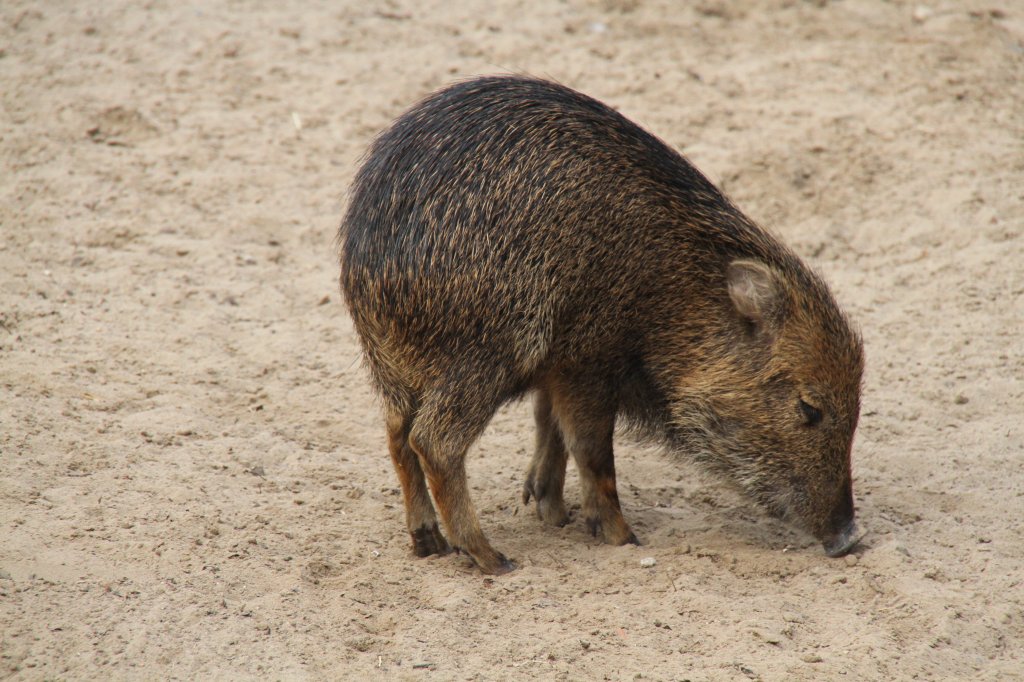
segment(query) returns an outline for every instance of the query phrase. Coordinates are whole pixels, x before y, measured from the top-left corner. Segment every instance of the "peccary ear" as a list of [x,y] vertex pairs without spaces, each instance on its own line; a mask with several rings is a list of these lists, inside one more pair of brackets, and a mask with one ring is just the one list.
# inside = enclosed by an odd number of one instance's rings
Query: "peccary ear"
[[752,260],[735,260],[729,264],[726,272],[729,295],[738,314],[759,329],[770,333],[775,330],[781,299],[781,294],[778,280],[771,268],[761,262]]

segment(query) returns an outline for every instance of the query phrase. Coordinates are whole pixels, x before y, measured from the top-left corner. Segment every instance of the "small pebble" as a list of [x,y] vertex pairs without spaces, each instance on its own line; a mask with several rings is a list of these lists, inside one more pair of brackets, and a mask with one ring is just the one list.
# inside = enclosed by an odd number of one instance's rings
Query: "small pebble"
[[640,560],[640,566],[643,568],[651,568],[655,566],[657,562],[654,557],[646,557]]
[[968,397],[962,394],[958,394],[954,399],[954,403],[958,405],[963,405],[968,403],[969,401]]
[[857,555],[853,554],[846,555],[844,560],[847,566],[854,566],[858,564],[859,559]]
[[819,663],[823,661],[821,657],[815,654],[807,654],[802,657],[802,661],[809,663]]

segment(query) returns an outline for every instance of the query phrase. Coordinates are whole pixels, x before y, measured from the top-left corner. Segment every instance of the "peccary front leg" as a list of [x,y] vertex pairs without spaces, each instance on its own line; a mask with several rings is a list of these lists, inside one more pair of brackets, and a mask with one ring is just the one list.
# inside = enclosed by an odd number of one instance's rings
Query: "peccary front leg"
[[414,553],[421,558],[434,554],[443,555],[450,552],[450,548],[439,528],[434,508],[429,496],[423,471],[417,456],[410,446],[408,441],[410,418],[396,412],[388,415],[386,421],[389,451],[402,489],[405,506],[407,527],[412,539]]
[[535,393],[534,412],[537,430],[536,437],[536,449],[527,474],[523,490],[523,505],[528,504],[532,496],[536,500],[538,517],[547,524],[560,527],[569,522],[569,515],[566,509],[563,496],[567,459],[567,453],[561,432],[552,411],[551,397],[548,391],[542,388]]
[[613,450],[613,437],[616,406],[614,399],[591,382],[582,382],[575,385],[561,387],[552,392],[552,408],[561,430],[567,448],[577,463],[583,496],[582,512],[589,530],[596,537],[600,534],[606,543],[620,545],[628,543],[640,544],[624,519],[617,494]]

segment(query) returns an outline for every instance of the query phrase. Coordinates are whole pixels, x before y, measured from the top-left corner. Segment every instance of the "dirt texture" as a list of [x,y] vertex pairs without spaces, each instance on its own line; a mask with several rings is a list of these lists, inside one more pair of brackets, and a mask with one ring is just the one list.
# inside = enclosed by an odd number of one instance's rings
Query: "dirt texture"
[[[366,679],[781,680],[1024,679],[1024,8],[1011,0],[912,3],[857,0],[466,2],[31,2],[0,3],[0,676],[21,679]],[[859,517],[868,535],[852,558],[829,560],[812,539],[767,516],[680,456],[617,438],[619,488],[624,512],[644,546],[611,547],[595,543],[578,517],[563,530],[544,528],[519,496],[534,437],[529,402],[504,407],[469,456],[471,489],[488,537],[521,567],[500,579],[481,576],[463,557],[413,558],[381,419],[337,285],[335,235],[356,163],[375,133],[426,93],[458,79],[503,71],[550,77],[607,102],[681,150],[748,213],[787,241],[825,276],[864,334],[868,371],[853,466]],[[569,472],[566,500],[579,503],[576,473]]]

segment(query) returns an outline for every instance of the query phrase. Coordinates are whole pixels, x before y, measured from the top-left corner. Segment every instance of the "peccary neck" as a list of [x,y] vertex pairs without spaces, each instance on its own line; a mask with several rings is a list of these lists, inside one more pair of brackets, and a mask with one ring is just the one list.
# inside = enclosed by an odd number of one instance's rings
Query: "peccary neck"
[[638,410],[645,435],[656,437],[672,450],[683,451],[700,460],[716,457],[713,450],[722,443],[729,426],[714,410],[714,395],[743,383],[739,376],[747,376],[768,360],[772,349],[750,345],[747,325],[738,315],[728,293],[725,275],[729,263],[737,259],[749,259],[793,269],[795,258],[758,228],[741,216],[730,216],[731,231],[736,239],[708,250],[696,231],[680,258],[685,264],[685,278],[676,279],[672,298],[658,298],[644,314],[662,321],[643,343],[642,375],[648,383],[646,410]]

